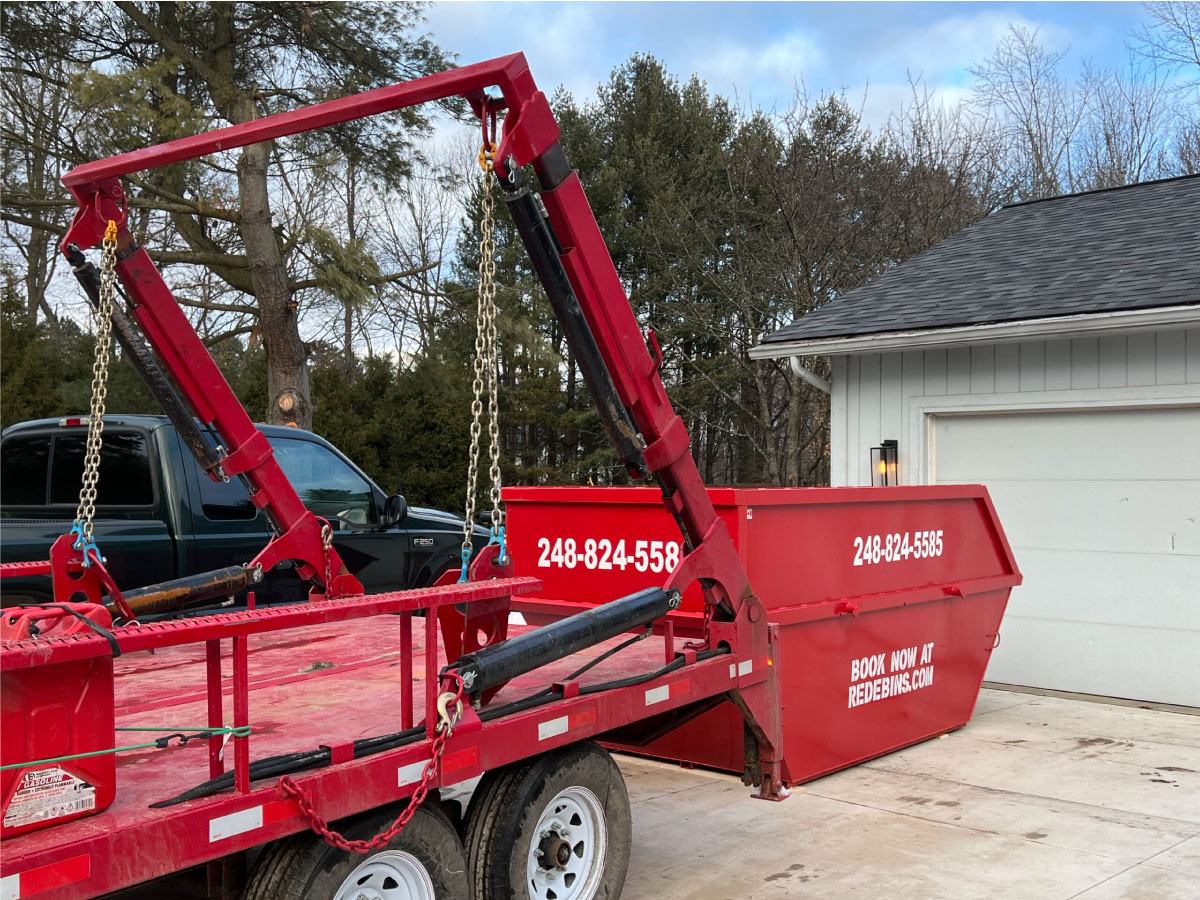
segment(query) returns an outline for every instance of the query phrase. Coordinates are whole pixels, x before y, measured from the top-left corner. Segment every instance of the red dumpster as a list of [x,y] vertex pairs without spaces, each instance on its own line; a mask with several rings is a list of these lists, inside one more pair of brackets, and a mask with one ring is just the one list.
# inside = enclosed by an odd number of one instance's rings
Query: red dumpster
[[[969,720],[1010,592],[1022,579],[985,487],[974,485],[880,488],[760,489],[710,488],[709,495],[732,536],[753,588],[781,635],[778,665],[783,692],[784,776],[789,784],[799,783],[962,726]],[[679,532],[654,488],[568,488],[506,489],[509,541],[518,574],[542,578],[545,589],[512,605],[534,624],[662,582],[680,557]],[[637,730],[612,735],[611,746],[649,755],[739,772],[743,769],[743,719],[727,700],[637,724]],[[693,586],[674,619],[681,634],[697,630],[702,597]]]

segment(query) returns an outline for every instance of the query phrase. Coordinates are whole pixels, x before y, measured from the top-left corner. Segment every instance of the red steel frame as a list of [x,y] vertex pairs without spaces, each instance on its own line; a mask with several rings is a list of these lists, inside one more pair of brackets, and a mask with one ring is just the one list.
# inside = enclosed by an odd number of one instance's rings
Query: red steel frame
[[[125,200],[119,177],[130,173],[458,95],[464,95],[483,119],[507,108],[496,158],[498,176],[505,177],[505,166],[543,165],[549,154],[559,154],[559,129],[544,93],[537,88],[523,54],[518,53],[442,73],[93,162],[71,170],[62,178],[80,206],[63,243],[87,248],[98,244],[110,219],[118,223],[118,246],[132,251],[117,263],[117,272],[132,301],[132,313],[195,413],[216,429],[229,453],[222,464],[226,475],[244,474],[253,487],[251,499],[270,514],[280,532],[253,562],[268,569],[284,559],[295,559],[303,576],[319,578],[326,569],[340,574],[326,590],[333,597],[362,592],[331,548],[322,548],[319,523],[304,507],[272,455],[270,445],[255,428],[144,250],[135,248],[125,224]],[[742,645],[748,644],[751,627],[765,621],[724,522],[717,516],[689,448],[689,436],[683,420],[674,412],[576,172],[540,195],[562,249],[561,258],[616,389],[646,444],[643,454],[647,470],[660,478],[668,511],[680,519],[692,548],[663,586],[682,590],[703,579],[710,604],[720,604],[742,631]],[[781,786],[778,715],[766,695],[749,697],[744,712],[759,745],[764,776],[763,794],[770,796]],[[487,88],[499,89],[500,98],[488,97]]]
[[[6,839],[0,873],[20,885],[19,896],[41,895],[47,884],[46,900],[91,897],[220,858],[308,828],[295,802],[281,794],[274,779],[252,786],[249,774],[251,737],[233,738],[235,789],[142,816],[135,827],[105,829],[104,815]],[[580,696],[578,681],[559,684],[563,700],[484,722],[467,706],[446,744],[434,788],[469,780],[488,770],[635,722],[647,715],[647,696],[657,689],[666,699],[654,701],[654,712],[662,712],[726,692],[749,692],[763,685],[772,671],[765,646],[760,656],[722,655],[698,661],[694,652],[685,652],[686,666],[643,684]],[[114,631],[123,653],[201,643],[206,646],[206,692],[210,727],[222,726],[221,642],[232,643],[234,727],[251,723],[247,643],[252,635],[382,615],[401,615],[403,626],[400,665],[410,684],[415,663],[427,673],[437,672],[437,615],[424,616],[424,659],[414,660],[411,635],[413,611],[487,600],[540,589],[534,578],[510,578],[202,617]],[[310,794],[324,817],[330,821],[401,800],[414,792],[416,783],[398,784],[397,771],[427,762],[437,714],[438,678],[426,677],[423,698],[426,740],[356,760],[338,756],[349,748],[334,747],[334,764],[293,777]],[[5,645],[0,657],[0,672],[109,655],[106,639],[88,633]],[[247,812],[262,823],[230,837],[213,838],[214,824]],[[401,690],[401,728],[413,725],[411,691]],[[209,775],[221,775],[220,741],[210,742]],[[158,847],[157,854],[130,851],[139,848]]]
[[[129,296],[132,315],[195,415],[216,432],[223,444],[222,472],[247,478],[253,503],[267,512],[278,533],[252,563],[268,568],[294,558],[302,575],[321,584],[324,601],[301,608],[251,611],[117,631],[123,651],[205,641],[208,661],[210,725],[221,725],[219,682],[221,640],[233,641],[235,726],[248,722],[247,639],[255,633],[366,616],[501,601],[535,584],[533,579],[502,579],[361,598],[362,587],[321,539],[321,524],[303,504],[146,253],[134,244],[127,227],[122,175],[456,95],[465,96],[482,119],[507,108],[496,171],[503,178],[506,167],[543,163],[547,152],[558,153],[559,131],[545,95],[537,89],[522,53],[78,166],[62,178],[80,206],[64,242],[85,249],[98,244],[110,219],[118,224],[118,276]],[[561,259],[621,400],[645,442],[644,463],[663,485],[666,509],[678,518],[692,547],[663,586],[681,590],[704,578],[710,602],[723,606],[726,621],[714,621],[707,636],[709,647],[727,647],[730,654],[698,661],[694,651],[684,651],[685,666],[645,684],[579,697],[577,685],[564,684],[564,700],[484,723],[468,708],[446,745],[437,784],[453,783],[567,742],[584,739],[646,717],[646,690],[670,684],[668,704],[655,705],[655,713],[724,693],[738,705],[757,744],[761,798],[783,799],[779,681],[771,663],[778,636],[751,590],[725,524],[715,513],[689,449],[688,431],[673,410],[577,176],[574,172],[540,195],[562,248]],[[249,738],[234,740],[236,791],[166,809],[151,821],[154,835],[174,838],[152,844],[177,848],[170,858],[129,859],[128,848],[141,845],[136,834],[105,831],[102,815],[70,842],[45,846],[34,833],[5,841],[4,877],[61,879],[62,873],[88,871],[52,896],[87,897],[206,861],[304,829],[305,823],[290,800],[281,800],[274,783],[253,790],[249,782]],[[342,761],[296,778],[331,820],[404,798],[412,789],[396,787],[396,767],[429,758],[428,741],[355,761]],[[110,652],[105,639],[88,634],[4,646],[0,664],[4,671]],[[264,826],[214,845],[206,839],[211,820],[261,805]],[[435,616],[426,616],[426,672],[436,669]],[[538,724],[565,717],[572,727],[561,735],[541,740]],[[426,722],[433,728],[437,678],[426,678]],[[411,639],[402,642],[403,665],[412,678]],[[221,767],[214,748],[209,759],[214,773]],[[411,721],[411,700],[403,715]]]
[[[126,223],[126,201],[119,178],[130,173],[458,95],[464,95],[482,116],[508,109],[496,157],[498,175],[505,176],[505,165],[537,164],[558,147],[559,130],[545,94],[536,88],[523,53],[497,59],[85,164],[62,177],[80,207],[63,243],[86,249],[99,243],[109,220],[118,222],[118,247],[132,252],[117,263],[118,276],[131,297],[133,315],[196,415],[217,430],[228,453],[222,464],[226,475],[244,474],[253,486],[252,500],[271,515],[281,533],[255,561],[267,569],[283,559],[296,559],[307,578],[326,571],[318,524],[282,473],[265,438],[256,430],[143,248],[134,248]],[[540,195],[563,250],[561,257],[617,391],[645,441],[645,466],[668,487],[670,512],[680,515],[693,548],[668,583],[682,589],[701,577],[712,585],[717,599],[736,613],[750,595],[748,581],[723,523],[716,515],[689,449],[689,437],[683,420],[674,412],[576,173]],[[361,587],[334,579],[330,596],[361,592]],[[500,99],[488,98],[483,91],[498,87]],[[345,571],[339,559],[332,558],[334,572]]]

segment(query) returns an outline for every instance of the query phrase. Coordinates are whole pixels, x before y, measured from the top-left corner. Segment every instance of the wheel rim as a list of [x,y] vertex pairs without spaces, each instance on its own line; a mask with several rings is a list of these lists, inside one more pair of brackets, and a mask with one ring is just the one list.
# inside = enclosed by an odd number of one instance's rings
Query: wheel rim
[[385,851],[372,855],[351,872],[343,882],[333,900],[436,900],[433,883],[425,868],[417,858],[405,851]]
[[527,856],[527,885],[531,900],[591,900],[597,892],[603,875],[607,841],[607,829],[603,806],[595,795],[587,788],[576,786],[561,791],[545,807],[535,828]]

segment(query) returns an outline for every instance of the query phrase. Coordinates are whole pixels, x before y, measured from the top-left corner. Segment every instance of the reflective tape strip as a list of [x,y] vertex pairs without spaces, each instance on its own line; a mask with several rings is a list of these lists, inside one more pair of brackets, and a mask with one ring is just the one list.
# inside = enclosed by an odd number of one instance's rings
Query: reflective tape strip
[[479,749],[476,745],[444,755],[441,762],[444,784],[452,783],[445,777],[446,773],[468,767],[477,765],[479,760]]
[[570,730],[596,723],[596,708],[592,706],[565,716],[561,716],[539,723],[538,728],[538,740],[543,741],[566,733]]
[[87,879],[90,875],[90,854],[83,854],[65,860],[5,876],[0,879],[0,900],[20,900],[59,887]]
[[691,690],[690,678],[685,678],[645,691],[645,705],[649,706],[687,693]]
[[277,800],[237,812],[211,819],[209,825],[209,839],[210,843],[245,833],[289,817],[297,812],[298,804],[293,800]]
[[663,685],[658,687],[650,689],[645,692],[645,705],[650,706],[660,702],[667,701],[670,697],[670,685]]
[[398,768],[398,787],[403,787],[417,783],[421,780],[425,767],[428,761],[424,760],[418,762],[409,764]]
[[209,839],[210,843],[250,831],[263,826],[263,807],[259,805],[242,811],[211,819],[209,825]]
[[569,716],[561,716],[538,724],[538,740],[541,741],[566,733],[569,726]]

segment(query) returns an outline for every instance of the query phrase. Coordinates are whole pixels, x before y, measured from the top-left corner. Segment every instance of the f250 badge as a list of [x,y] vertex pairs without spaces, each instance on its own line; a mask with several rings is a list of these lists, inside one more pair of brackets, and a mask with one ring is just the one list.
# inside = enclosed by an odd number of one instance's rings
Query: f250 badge
[[433,547],[435,542],[433,538],[423,537],[414,537],[413,542],[415,547],[422,547],[424,548]]

